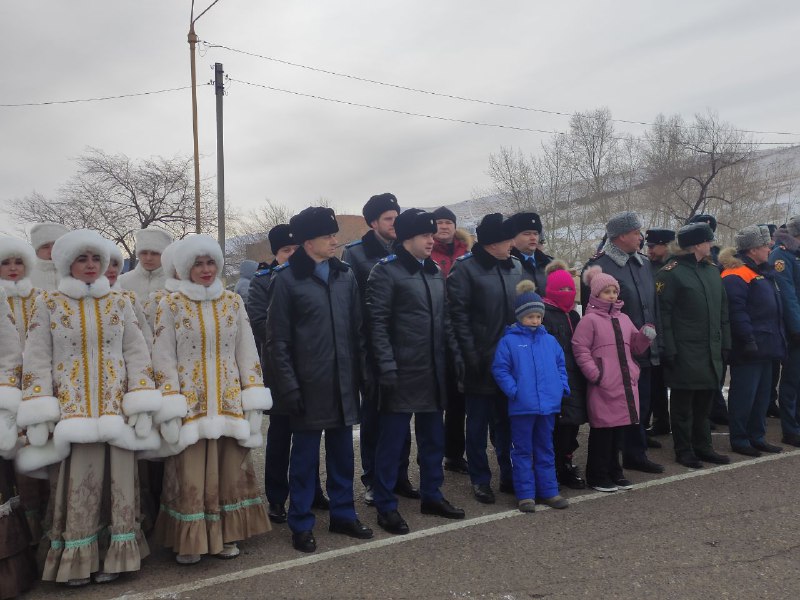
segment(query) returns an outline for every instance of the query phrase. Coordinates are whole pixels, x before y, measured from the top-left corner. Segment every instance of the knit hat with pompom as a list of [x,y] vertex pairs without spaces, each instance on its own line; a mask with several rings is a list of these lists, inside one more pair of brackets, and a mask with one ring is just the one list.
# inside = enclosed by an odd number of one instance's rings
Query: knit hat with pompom
[[545,310],[543,300],[539,295],[535,293],[535,283],[529,280],[522,280],[517,284],[516,289],[517,295],[515,305],[515,314],[518,321],[522,319],[525,315],[532,313],[537,313],[544,316]]
[[614,286],[619,293],[620,287],[618,281],[611,275],[603,272],[601,266],[594,265],[587,268],[582,275],[583,282],[590,287],[591,296],[598,297],[603,290],[609,286]]

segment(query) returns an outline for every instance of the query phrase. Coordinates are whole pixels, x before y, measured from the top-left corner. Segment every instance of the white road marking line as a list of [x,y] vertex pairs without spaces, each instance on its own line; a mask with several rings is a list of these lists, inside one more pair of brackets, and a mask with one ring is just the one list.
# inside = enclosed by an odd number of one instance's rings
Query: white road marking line
[[[218,585],[321,562],[389,546],[405,543],[428,537],[510,518],[524,516],[520,511],[514,509],[506,511],[450,523],[412,532],[406,535],[381,539],[268,565],[261,566],[155,590],[131,594],[124,594],[110,600],[149,600],[169,598],[175,598],[180,594]],[[637,490],[650,488],[685,480],[786,458],[800,456],[800,449],[787,452],[767,455],[756,458],[710,468],[691,471],[635,484],[632,490],[623,493],[632,494]],[[615,496],[616,493],[596,492],[569,499],[570,505]],[[553,510],[547,507],[537,507],[537,512],[541,510]]]

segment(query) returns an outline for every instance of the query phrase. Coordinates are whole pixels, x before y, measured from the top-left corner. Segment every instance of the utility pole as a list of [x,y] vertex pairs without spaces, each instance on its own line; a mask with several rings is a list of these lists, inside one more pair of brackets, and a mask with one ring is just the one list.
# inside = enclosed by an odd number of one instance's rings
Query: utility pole
[[215,63],[214,68],[215,75],[216,113],[217,139],[217,190],[218,212],[218,241],[224,257],[225,255],[225,215],[224,170],[223,133],[223,107],[224,85],[223,80],[224,72],[222,63]]

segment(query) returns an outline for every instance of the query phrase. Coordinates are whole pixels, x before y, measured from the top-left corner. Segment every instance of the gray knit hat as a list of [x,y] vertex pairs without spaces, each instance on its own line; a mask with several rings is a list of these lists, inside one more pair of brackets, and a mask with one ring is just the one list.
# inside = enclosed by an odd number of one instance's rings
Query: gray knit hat
[[640,230],[643,226],[642,220],[637,213],[630,211],[625,211],[613,215],[606,224],[606,230],[608,239],[613,239],[619,236],[634,230]]
[[751,249],[770,245],[771,239],[768,227],[759,225],[751,225],[743,228],[736,233],[735,238],[735,244],[737,252],[744,252]]
[[796,237],[800,236],[800,215],[792,216],[786,224],[787,231],[791,236]]

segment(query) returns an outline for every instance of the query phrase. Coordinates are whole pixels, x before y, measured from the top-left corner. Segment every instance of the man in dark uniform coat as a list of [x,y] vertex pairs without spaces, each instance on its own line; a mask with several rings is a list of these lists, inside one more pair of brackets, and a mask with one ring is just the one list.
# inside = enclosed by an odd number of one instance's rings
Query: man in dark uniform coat
[[[646,324],[652,324],[659,328],[659,320],[654,277],[648,258],[639,252],[642,223],[640,217],[635,212],[622,212],[613,216],[606,225],[607,241],[602,250],[585,263],[584,269],[597,264],[605,272],[616,278],[620,285],[619,299],[625,302],[622,311],[628,315],[637,329]],[[665,468],[647,458],[647,441],[643,416],[649,413],[651,386],[651,367],[660,363],[657,343],[653,343],[648,353],[636,358],[641,370],[638,385],[640,408],[640,423],[629,427],[625,433],[623,452],[623,468],[650,473],[661,473]],[[589,288],[582,281],[581,288],[581,301],[585,310],[589,297]]]
[[413,414],[417,441],[422,513],[457,519],[464,518],[464,511],[454,507],[442,496],[444,444],[443,411],[446,407],[446,349],[449,344],[454,354],[458,355],[447,312],[445,282],[440,270],[430,257],[436,224],[432,214],[418,209],[408,209],[394,221],[397,235],[396,253],[381,260],[372,270],[368,280],[366,300],[374,358],[378,368],[380,389],[379,436],[375,455],[374,496],[379,526],[393,534],[408,534],[409,527],[398,511],[398,501],[393,492],[397,482],[398,467],[403,459],[403,442]]
[[[650,424],[647,434],[651,437],[670,434],[668,399],[667,388],[664,382],[663,366],[659,364],[651,366],[651,391],[650,414],[643,415],[645,424]],[[654,277],[665,264],[670,252],[669,244],[675,240],[675,231],[667,229],[647,229],[645,236],[645,241],[647,249],[647,254]]]
[[511,254],[520,261],[523,269],[523,278],[533,281],[539,294],[543,294],[546,286],[546,267],[554,259],[542,251],[539,246],[543,228],[539,214],[532,212],[519,212],[508,219],[513,236]]
[[514,306],[516,295],[516,285],[522,280],[522,270],[518,260],[510,255],[512,234],[508,222],[504,222],[501,214],[495,213],[484,217],[477,228],[477,242],[469,253],[458,259],[446,282],[451,320],[465,366],[464,387],[466,411],[466,449],[468,468],[475,498],[482,503],[495,503],[495,497],[490,485],[491,475],[486,451],[488,428],[494,423],[494,442],[500,473],[500,492],[514,493],[510,459],[510,428],[507,400],[490,373],[496,347],[506,327],[516,321]]
[[[370,229],[361,239],[347,243],[341,259],[351,266],[356,276],[363,308],[366,296],[366,285],[371,270],[378,261],[391,254],[396,237],[394,222],[401,210],[395,196],[389,192],[371,197],[363,208],[362,213]],[[368,505],[373,505],[373,486],[374,458],[378,435],[378,385],[376,379],[377,375],[371,349],[367,341],[367,364],[368,368],[361,408],[360,449],[362,468],[362,482],[366,488],[365,500]],[[410,429],[405,437],[404,459],[399,466],[397,486],[397,493],[410,498],[419,498],[419,493],[411,484],[408,477],[408,471],[411,440]],[[369,340],[369,321],[364,321],[363,334],[365,340]]]
[[[265,490],[268,503],[268,516],[273,523],[286,523],[285,504],[289,494],[288,474],[291,442],[291,432],[288,414],[278,414],[273,408],[270,412],[269,426],[267,432],[265,456]],[[246,307],[263,368],[267,369],[262,350],[265,339],[265,327],[267,316],[268,299],[267,292],[272,269],[285,263],[298,247],[288,224],[278,224],[269,231],[268,238],[274,259],[270,264],[261,264],[252,281]],[[318,471],[313,508],[327,510],[329,503],[322,490]]]
[[338,227],[333,210],[311,206],[290,219],[291,231],[299,246],[286,263],[274,268],[268,291],[269,302],[265,332],[266,379],[270,384],[276,409],[289,414],[292,433],[289,480],[290,498],[288,518],[294,548],[303,552],[314,552],[316,547],[313,531],[315,520],[312,508],[322,432],[325,431],[327,478],[326,485],[330,502],[330,531],[362,539],[372,538],[372,530],[360,522],[355,511],[353,497],[354,464],[352,426],[358,422],[359,392],[365,375],[364,348],[361,330],[362,312],[356,279],[350,267],[335,257]]

